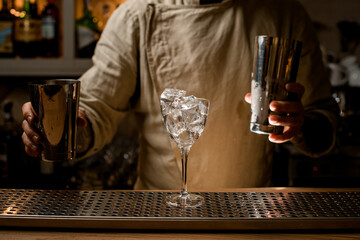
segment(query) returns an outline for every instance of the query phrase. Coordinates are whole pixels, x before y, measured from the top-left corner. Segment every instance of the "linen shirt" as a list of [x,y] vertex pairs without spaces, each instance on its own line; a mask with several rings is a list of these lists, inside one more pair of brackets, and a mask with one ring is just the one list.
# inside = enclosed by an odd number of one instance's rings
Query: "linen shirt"
[[[186,90],[188,95],[210,99],[210,110],[205,128],[201,136],[194,144],[189,152],[188,175],[188,186],[190,190],[204,190],[224,188],[257,187],[269,185],[274,144],[270,143],[267,136],[252,133],[249,129],[250,117],[250,105],[244,101],[244,95],[250,91],[254,41],[256,35],[268,35],[303,41],[303,48],[297,80],[306,88],[302,101],[307,114],[315,111],[326,117],[330,122],[335,123],[335,117],[323,104],[331,98],[330,87],[321,59],[321,53],[314,29],[304,9],[298,2],[290,0],[224,0],[218,3],[195,0],[147,0],[128,0],[117,8],[112,15],[97,45],[93,58],[93,65],[81,78],[81,94],[80,107],[85,111],[92,128],[94,137],[92,146],[87,155],[93,154],[111,141],[122,119],[129,113],[134,114],[139,132],[140,152],[138,166],[138,178],[134,189],[179,189],[181,185],[181,162],[178,148],[166,132],[160,113],[160,95],[166,87]],[[326,153],[330,148],[320,153],[309,152],[305,143],[297,144],[307,155],[316,156]]]

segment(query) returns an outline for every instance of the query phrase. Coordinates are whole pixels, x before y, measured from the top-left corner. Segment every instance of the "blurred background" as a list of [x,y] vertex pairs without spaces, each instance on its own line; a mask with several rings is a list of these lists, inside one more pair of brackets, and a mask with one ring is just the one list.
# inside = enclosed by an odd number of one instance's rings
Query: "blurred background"
[[[66,163],[48,163],[26,156],[21,140],[21,105],[28,100],[27,83],[32,80],[58,78],[77,78],[91,66],[91,59],[96,43],[113,11],[126,0],[1,0],[0,5],[0,158],[0,188],[110,189],[132,189],[136,176],[138,149],[137,134],[131,114],[119,125],[119,129],[112,143],[95,155],[87,159]],[[341,122],[338,131],[337,145],[332,152],[318,159],[309,158],[301,154],[290,144],[277,145],[273,170],[273,186],[316,187],[360,187],[360,46],[360,0],[299,0],[307,10],[317,30],[323,54],[323,60],[328,70],[328,76],[331,83],[333,96],[339,105]]]

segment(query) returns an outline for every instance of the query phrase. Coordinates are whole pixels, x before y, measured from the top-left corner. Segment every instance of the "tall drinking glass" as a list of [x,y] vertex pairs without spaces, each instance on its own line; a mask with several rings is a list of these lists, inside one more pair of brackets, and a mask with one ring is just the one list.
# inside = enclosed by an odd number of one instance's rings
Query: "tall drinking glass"
[[176,194],[170,195],[167,199],[167,204],[179,207],[196,207],[202,204],[204,198],[199,195],[187,193],[187,173],[188,155],[191,147],[200,136],[202,133],[206,123],[208,115],[210,102],[206,99],[201,98],[197,98],[193,96],[185,96],[186,92],[184,90],[172,89],[166,88],[162,94],[160,99],[161,105],[161,110],[163,121],[167,131],[171,138],[177,145],[181,153],[182,167],[182,183],[181,192]]
[[289,82],[295,82],[298,70],[302,48],[302,42],[276,37],[263,35],[255,37],[255,43],[253,67],[251,83],[251,109],[252,113],[251,116],[250,131],[260,134],[283,134],[283,126],[276,126],[269,124],[268,118],[270,113],[279,114],[275,112],[271,112],[269,105],[274,100],[284,101],[292,99],[292,95],[285,90],[285,84]]
[[51,80],[44,80],[34,81],[29,83],[30,98],[36,119],[36,125],[42,137],[42,149],[41,154],[42,160],[51,162],[58,161],[66,161],[74,159],[76,154],[76,143],[77,121],[79,105],[80,89],[80,80],[62,79],[53,79]]

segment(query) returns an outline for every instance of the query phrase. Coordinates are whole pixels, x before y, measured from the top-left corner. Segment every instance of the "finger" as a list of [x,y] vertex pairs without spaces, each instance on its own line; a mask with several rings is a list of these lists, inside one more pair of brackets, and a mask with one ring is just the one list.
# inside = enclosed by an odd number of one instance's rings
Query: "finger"
[[272,125],[279,126],[302,126],[304,121],[304,117],[301,115],[293,115],[285,116],[273,114],[270,114],[268,119],[270,124]]
[[288,101],[275,101],[275,100],[270,103],[270,110],[276,112],[284,113],[288,113],[302,115],[304,111],[303,107],[301,103],[302,102],[294,101],[296,102]]
[[24,133],[33,144],[40,144],[41,138],[40,134],[32,127],[30,125],[28,121],[27,120],[23,120],[22,124],[22,128],[24,132]]
[[305,90],[304,86],[299,83],[295,82],[289,82],[291,83],[287,83],[285,86],[286,91],[287,91],[296,95],[296,99],[299,100],[300,100],[303,95],[305,91]]
[[245,101],[250,104],[251,104],[251,93],[247,93],[244,97]]
[[284,130],[283,134],[278,135],[274,134],[270,134],[268,138],[270,142],[276,143],[281,144],[279,143],[284,143],[292,140],[296,135],[299,131],[300,128],[296,127],[285,127]]
[[24,132],[22,135],[22,140],[25,146],[25,152],[29,155],[33,157],[35,157],[39,156],[40,152],[40,148],[39,146],[34,144]]
[[22,109],[23,118],[27,120],[31,126],[34,122],[34,116],[31,104],[30,102],[27,102],[23,104]]
[[32,157],[38,157],[40,154],[40,152],[34,151],[30,148],[27,146],[25,146],[25,150],[26,154]]

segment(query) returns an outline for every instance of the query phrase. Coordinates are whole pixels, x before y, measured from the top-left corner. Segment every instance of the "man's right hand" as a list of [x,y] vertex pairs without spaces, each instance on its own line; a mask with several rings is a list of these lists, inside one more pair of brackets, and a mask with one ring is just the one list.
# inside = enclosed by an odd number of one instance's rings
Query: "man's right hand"
[[24,120],[23,119],[22,126],[23,132],[22,136],[22,140],[25,146],[25,152],[29,155],[33,157],[37,157],[40,153],[40,149],[41,137],[35,125],[35,119],[36,117],[33,111],[32,106],[30,102],[26,102],[22,107],[22,112]]
[[[22,126],[23,132],[22,136],[22,140],[25,146],[25,152],[30,156],[34,157],[38,157],[40,154],[41,150],[40,145],[42,140],[39,131],[35,125],[35,122],[37,117],[34,113],[32,106],[30,102],[26,102],[22,107],[22,112],[24,120],[23,119]],[[85,113],[83,111],[79,110],[77,122],[77,126],[80,127],[85,127],[87,124]]]

